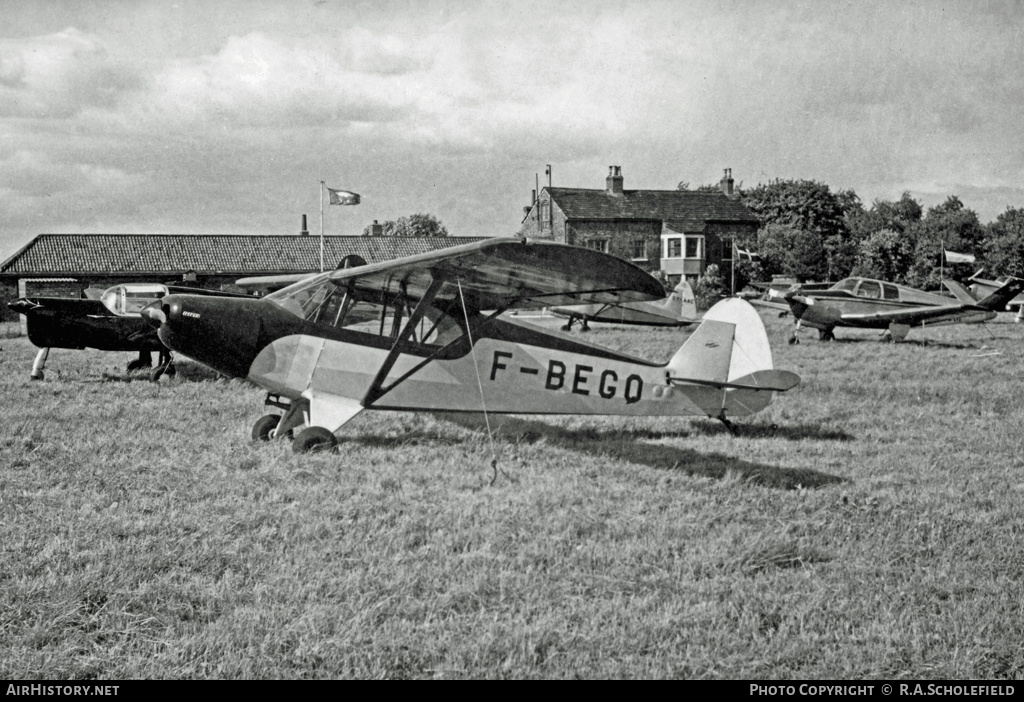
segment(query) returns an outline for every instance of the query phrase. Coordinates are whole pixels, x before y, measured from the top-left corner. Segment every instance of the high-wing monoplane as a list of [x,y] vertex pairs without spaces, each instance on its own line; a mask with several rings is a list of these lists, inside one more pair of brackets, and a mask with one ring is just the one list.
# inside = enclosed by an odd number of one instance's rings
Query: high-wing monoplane
[[647,302],[635,302],[571,305],[549,308],[553,314],[568,318],[561,330],[569,332],[575,322],[579,322],[582,331],[589,331],[589,322],[670,327],[688,326],[698,320],[694,294],[687,281],[683,278],[673,291],[662,300]]
[[160,342],[157,331],[139,314],[144,307],[171,292],[226,295],[230,293],[217,293],[153,283],[127,283],[109,287],[96,298],[84,299],[48,297],[20,298],[9,303],[11,309],[25,315],[29,340],[39,348],[29,377],[43,380],[45,365],[51,348],[81,349],[90,348],[107,351],[137,351],[139,356],[127,364],[128,371],[152,367],[152,352],[159,352],[158,364],[151,372],[151,380],[157,380],[164,374],[175,375],[172,353]]
[[253,439],[292,437],[295,452],[335,447],[335,432],[364,409],[463,412],[623,415],[706,415],[724,420],[753,413],[767,407],[773,393],[788,390],[800,381],[794,373],[774,370],[766,333],[755,311],[742,300],[726,300],[708,311],[702,323],[670,361],[659,364],[579,340],[564,334],[498,316],[508,310],[572,304],[617,304],[662,298],[664,289],[656,279],[630,263],[596,251],[544,241],[495,238],[392,261],[319,273],[259,299],[223,299],[173,294],[145,308],[142,314],[159,326],[159,337],[168,347],[234,377],[245,377],[268,391],[265,404],[283,410],[260,418],[252,428]]
[[911,328],[959,323],[975,323],[990,320],[1024,289],[1024,279],[1012,278],[990,294],[979,299],[958,282],[945,279],[942,283],[955,295],[955,301],[945,296],[887,282],[859,277],[843,279],[826,290],[805,293],[801,291],[773,292],[772,296],[787,303],[797,322],[789,343],[797,343],[797,333],[802,325],[819,329],[819,339],[827,341],[833,339],[835,327],[873,328],[884,330],[883,337],[892,341],[903,341]]

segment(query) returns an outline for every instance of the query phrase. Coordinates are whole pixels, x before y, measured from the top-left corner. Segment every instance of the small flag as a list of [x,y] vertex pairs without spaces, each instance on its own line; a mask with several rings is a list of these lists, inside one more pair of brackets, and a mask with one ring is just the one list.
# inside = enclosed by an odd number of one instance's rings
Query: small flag
[[954,252],[948,250],[944,250],[947,263],[974,263],[976,260],[974,255]]
[[751,251],[742,249],[735,245],[734,242],[733,247],[736,253],[736,257],[741,261],[746,260],[753,262],[758,262],[761,260],[759,254]]
[[329,205],[358,205],[360,202],[360,195],[351,191],[338,190],[327,188],[329,195]]

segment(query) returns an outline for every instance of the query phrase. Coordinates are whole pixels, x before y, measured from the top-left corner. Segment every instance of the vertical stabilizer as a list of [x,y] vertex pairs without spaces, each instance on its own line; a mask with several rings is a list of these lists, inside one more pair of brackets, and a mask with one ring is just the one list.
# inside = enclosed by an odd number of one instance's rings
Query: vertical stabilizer
[[767,335],[760,317],[750,304],[738,298],[729,298],[716,304],[704,315],[702,323],[683,345],[668,364],[668,370],[673,377],[720,382],[731,382],[757,372],[774,368]]
[[696,308],[695,296],[691,287],[684,277],[663,304],[663,308],[678,320],[695,320],[699,317]]

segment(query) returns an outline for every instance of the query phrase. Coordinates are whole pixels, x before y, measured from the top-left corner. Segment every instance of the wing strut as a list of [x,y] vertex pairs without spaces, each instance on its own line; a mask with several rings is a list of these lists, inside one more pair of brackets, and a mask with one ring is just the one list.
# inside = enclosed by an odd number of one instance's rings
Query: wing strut
[[[378,370],[361,403],[364,407],[368,407],[409,374],[407,374],[387,388],[383,388],[383,382],[400,355],[400,347],[410,336],[432,302],[445,283],[444,278],[433,278],[430,284],[411,315],[407,319],[405,325],[395,339],[387,356]],[[396,299],[396,305],[400,302]]]

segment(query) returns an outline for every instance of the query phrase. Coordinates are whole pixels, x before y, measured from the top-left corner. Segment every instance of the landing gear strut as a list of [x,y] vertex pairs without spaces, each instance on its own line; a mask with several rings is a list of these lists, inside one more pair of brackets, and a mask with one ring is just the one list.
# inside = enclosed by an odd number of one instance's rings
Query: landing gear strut
[[45,377],[44,368],[50,349],[49,347],[44,347],[39,350],[35,358],[31,372],[29,377],[33,380],[43,380]]
[[283,416],[278,414],[269,414],[262,417],[254,423],[251,434],[253,441],[269,441],[281,438],[292,439],[293,452],[301,453],[334,451],[339,443],[333,433],[324,427],[312,426],[304,428],[293,436],[293,431],[306,423],[310,408],[309,401],[303,398],[291,401],[276,394],[268,393],[264,405],[284,410]]

